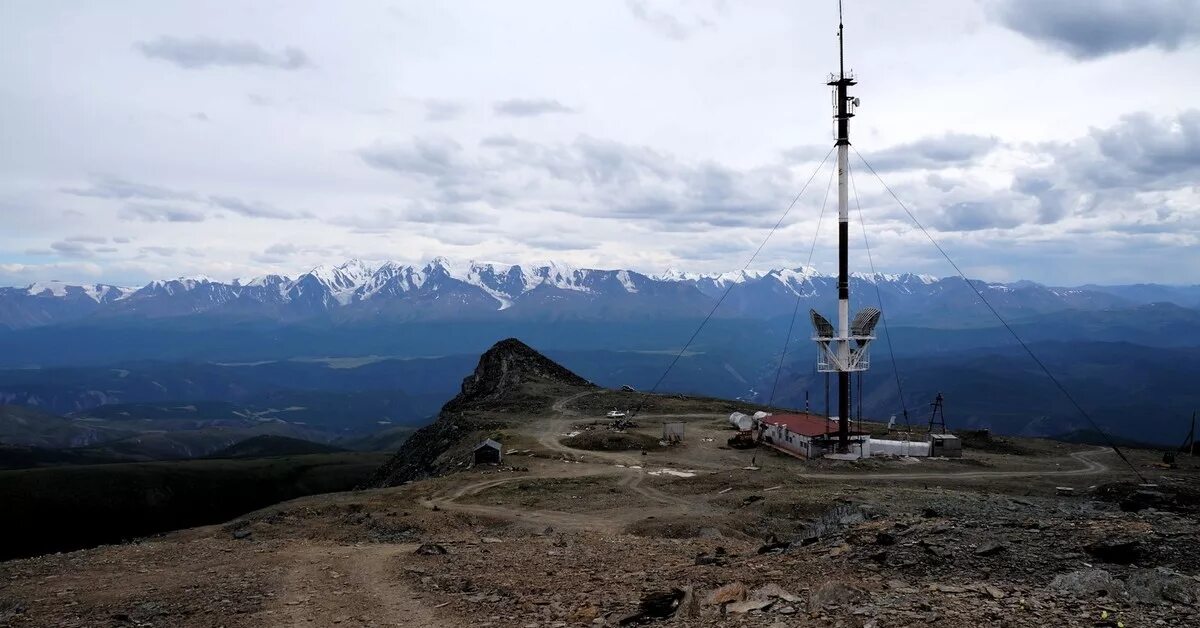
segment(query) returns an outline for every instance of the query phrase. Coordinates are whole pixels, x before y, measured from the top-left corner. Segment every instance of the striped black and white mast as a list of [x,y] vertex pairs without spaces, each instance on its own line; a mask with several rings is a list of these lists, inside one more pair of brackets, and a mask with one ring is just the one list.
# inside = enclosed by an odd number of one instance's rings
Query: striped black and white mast
[[844,43],[841,4],[839,0],[839,69],[837,74],[831,74],[827,84],[833,88],[837,159],[839,222],[838,308],[836,329],[821,315],[814,310],[809,311],[815,329],[813,339],[818,345],[818,372],[837,372],[838,394],[838,453],[849,452],[849,422],[851,415],[851,373],[868,370],[869,364],[869,342],[874,339],[873,331],[882,313],[876,308],[866,308],[850,318],[849,262],[848,258],[849,236],[848,170],[849,124],[859,100],[849,95],[849,87],[857,84],[852,73],[847,73],[844,64]]

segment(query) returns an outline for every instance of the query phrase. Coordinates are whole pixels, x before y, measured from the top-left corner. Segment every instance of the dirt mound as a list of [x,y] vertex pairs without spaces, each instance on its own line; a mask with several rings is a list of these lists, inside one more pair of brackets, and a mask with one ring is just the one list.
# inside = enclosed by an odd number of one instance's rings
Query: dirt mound
[[650,450],[660,448],[659,440],[649,435],[625,432],[616,432],[604,430],[590,430],[562,440],[562,444],[577,449],[596,451],[625,451]]

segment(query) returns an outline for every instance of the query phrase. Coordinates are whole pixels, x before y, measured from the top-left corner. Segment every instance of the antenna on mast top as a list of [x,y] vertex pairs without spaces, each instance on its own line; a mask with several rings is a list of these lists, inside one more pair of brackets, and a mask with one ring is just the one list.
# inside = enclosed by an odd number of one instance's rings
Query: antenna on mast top
[[839,78],[845,78],[844,61],[844,46],[843,31],[842,8],[842,0],[839,0],[838,4],[839,10],[839,28],[838,32],[839,46]]

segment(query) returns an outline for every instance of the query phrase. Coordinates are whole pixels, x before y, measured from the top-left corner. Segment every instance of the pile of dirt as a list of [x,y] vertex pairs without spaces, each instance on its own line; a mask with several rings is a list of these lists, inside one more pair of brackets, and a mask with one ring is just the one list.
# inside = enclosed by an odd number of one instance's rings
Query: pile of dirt
[[575,449],[595,451],[630,451],[659,449],[661,445],[658,439],[648,435],[628,432],[619,432],[600,429],[595,429],[582,432],[576,435],[563,439],[562,444]]

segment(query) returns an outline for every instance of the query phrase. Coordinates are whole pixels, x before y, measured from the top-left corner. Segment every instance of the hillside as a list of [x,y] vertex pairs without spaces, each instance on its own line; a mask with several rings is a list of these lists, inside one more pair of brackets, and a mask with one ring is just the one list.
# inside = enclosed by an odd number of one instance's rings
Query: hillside
[[315,454],[325,454],[345,452],[346,450],[335,446],[283,436],[265,434],[252,437],[241,441],[208,455],[207,458],[257,458],[287,456],[297,456]]
[[[132,543],[0,563],[10,619],[30,625],[94,625],[120,621],[186,626],[335,625],[499,626],[635,625],[662,612],[667,626],[888,625],[1012,626],[1193,625],[1200,616],[1200,550],[1192,540],[1200,533],[1200,458],[1180,457],[1174,468],[1162,468],[1159,450],[1125,450],[1132,469],[1106,448],[968,433],[960,459],[802,460],[766,449],[728,448],[730,410],[755,411],[755,405],[729,400],[620,392],[591,385],[523,343],[507,339],[486,352],[433,424],[420,430],[376,472],[307,464],[352,454],[55,469],[0,473],[0,496],[25,512],[14,540],[37,552],[73,530],[80,511],[88,513],[90,542],[112,541],[113,523],[163,497],[174,517],[136,517],[145,526],[214,522],[255,500],[284,499],[295,487],[334,486],[311,475],[327,470],[337,483],[358,475],[380,489],[305,497],[246,514],[222,525],[184,530]],[[465,454],[484,435],[502,440],[505,464],[470,466]],[[605,413],[643,401],[634,425],[615,430]],[[684,441],[675,447],[657,444],[665,423],[684,423]]]
[[567,391],[593,389],[594,385],[549,359],[514,337],[499,342],[481,356],[473,373],[463,380],[459,394],[447,402],[433,423],[413,433],[391,460],[378,471],[370,483],[376,486],[390,486],[429,476],[461,462],[477,441],[498,433],[511,425],[543,414],[555,399],[554,395]]

